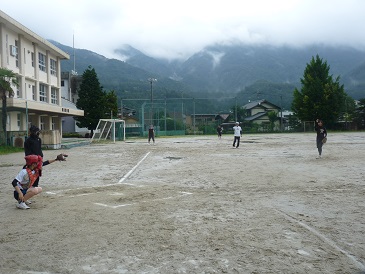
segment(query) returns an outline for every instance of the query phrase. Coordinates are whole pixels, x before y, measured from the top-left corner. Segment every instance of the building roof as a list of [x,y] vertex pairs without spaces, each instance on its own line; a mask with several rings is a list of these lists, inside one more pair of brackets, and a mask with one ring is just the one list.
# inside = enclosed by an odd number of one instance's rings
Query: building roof
[[252,116],[250,116],[243,119],[246,121],[253,121],[266,115],[267,113],[267,111],[263,112],[260,112]]
[[215,120],[220,120],[218,119],[226,120],[228,118],[229,114],[218,114],[215,116]]
[[275,108],[280,109],[280,107],[275,105],[264,99],[260,100],[258,100],[250,102],[242,107],[246,109],[251,109],[255,107],[263,104],[264,103],[270,105]]
[[70,58],[69,54],[63,51],[45,39],[35,33],[18,22],[2,11],[0,9],[0,23],[3,23],[7,28],[12,30],[17,33],[21,34],[30,41],[36,42],[34,43],[40,42],[50,48],[55,55],[62,59],[70,59]]

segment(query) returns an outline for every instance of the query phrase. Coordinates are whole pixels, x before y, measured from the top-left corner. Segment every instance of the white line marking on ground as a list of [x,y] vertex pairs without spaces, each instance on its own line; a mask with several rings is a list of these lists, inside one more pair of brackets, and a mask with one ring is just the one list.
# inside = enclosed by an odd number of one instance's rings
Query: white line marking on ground
[[[151,200],[152,201],[160,201],[164,200],[173,199],[181,197],[188,195],[192,195],[194,193],[185,192],[181,192],[180,191],[181,195],[173,196],[162,198]],[[99,203],[95,203],[93,204],[98,205],[100,206],[112,208],[114,209],[120,207],[129,206],[139,204],[137,203],[126,204],[116,205],[110,205]],[[149,201],[147,201],[142,201],[138,203],[145,203]]]
[[71,196],[69,197],[76,197],[85,196],[92,195],[95,193],[86,193],[82,194],[79,194]]
[[143,161],[145,160],[150,153],[149,151],[133,168],[124,176],[120,179],[118,183],[121,183],[129,177],[134,171],[142,162]]
[[[151,152],[148,152],[130,171],[120,179],[118,183],[104,185],[98,186],[78,187],[80,188],[66,189],[57,191],[49,192],[44,192],[47,194],[52,195],[56,195],[63,192],[73,191],[78,190],[94,188],[106,187],[118,185],[123,183],[122,182],[128,178],[134,171],[147,157]],[[132,186],[136,186],[133,184],[128,184],[124,183],[123,184]]]
[[93,203],[96,205],[103,206],[104,207],[115,208],[127,206],[133,205],[135,204],[126,204],[114,206],[112,206],[100,203]]
[[345,255],[354,262],[356,266],[360,268],[362,271],[365,270],[365,265],[358,259],[354,256],[350,254],[345,250],[338,246],[336,243],[317,231],[312,227],[300,221],[280,210],[276,209],[273,209],[283,215],[285,218],[289,220],[298,224],[306,229],[334,248],[340,252]]

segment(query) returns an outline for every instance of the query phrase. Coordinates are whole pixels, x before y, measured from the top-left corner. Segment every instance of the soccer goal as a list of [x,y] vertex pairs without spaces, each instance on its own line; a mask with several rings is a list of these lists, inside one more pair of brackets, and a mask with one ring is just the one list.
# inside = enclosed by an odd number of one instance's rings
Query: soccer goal
[[120,119],[100,119],[92,137],[91,142],[96,141],[103,141],[103,140],[116,142],[114,141],[118,140],[124,140],[125,142],[125,121]]
[[315,125],[314,121],[303,121],[303,131],[306,132],[313,132],[314,130]]

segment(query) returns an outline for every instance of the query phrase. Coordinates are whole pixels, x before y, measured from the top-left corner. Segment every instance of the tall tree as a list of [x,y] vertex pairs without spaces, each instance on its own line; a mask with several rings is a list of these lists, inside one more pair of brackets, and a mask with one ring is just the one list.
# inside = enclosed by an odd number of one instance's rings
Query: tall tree
[[[245,118],[246,116],[247,118],[247,110],[242,107],[232,106],[230,110],[230,113],[227,120],[229,121],[233,121],[238,122],[236,121],[243,122]],[[237,115],[236,113],[237,110]]]
[[91,131],[91,136],[93,135],[93,131],[95,130],[100,119],[108,117],[106,112],[105,114],[105,94],[101,86],[94,68],[90,66],[84,72],[82,76],[82,81],[79,88],[78,93],[79,98],[76,103],[77,108],[84,110],[84,117],[75,117],[77,122],[77,126],[81,127],[85,127]]
[[105,111],[106,113],[110,113],[112,117],[116,117],[118,113],[118,103],[117,96],[114,90],[112,90],[110,91],[105,93]]
[[344,90],[344,86],[339,84],[339,77],[333,79],[332,75],[329,75],[330,66],[317,55],[316,58],[312,57],[311,62],[306,66],[303,78],[300,79],[302,85],[301,90],[295,89],[293,95],[292,109],[298,118],[303,121],[313,121],[318,118],[324,120],[327,127],[331,127],[339,118],[344,108],[345,100],[347,96]]
[[268,111],[268,115],[267,113],[270,123],[269,129],[271,133],[272,131],[273,133],[275,126],[275,122],[280,119],[277,115],[278,114],[274,111],[270,111],[269,113]]
[[4,68],[0,68],[0,97],[2,101],[2,127],[4,134],[4,140],[6,145],[7,143],[7,133],[6,129],[7,113],[7,97],[11,97],[14,96],[14,92],[12,88],[12,86],[18,86],[18,83],[17,78],[15,73],[10,70]]

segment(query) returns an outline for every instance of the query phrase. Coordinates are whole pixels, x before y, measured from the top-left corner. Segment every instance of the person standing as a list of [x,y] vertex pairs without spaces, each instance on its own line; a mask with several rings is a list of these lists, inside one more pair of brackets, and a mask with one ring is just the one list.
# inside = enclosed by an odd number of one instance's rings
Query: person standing
[[25,156],[30,155],[37,155],[42,157],[43,159],[43,154],[41,146],[42,146],[42,142],[40,136],[39,138],[40,130],[40,129],[34,125],[32,125],[29,130],[31,132],[30,133],[29,137],[25,140],[24,145]]
[[[234,138],[233,147],[234,147],[238,148],[240,143],[240,138],[242,135],[242,130],[240,126],[239,127],[239,122],[236,122],[234,128],[233,126],[234,134]],[[237,141],[237,146],[236,144]]]
[[316,139],[316,143],[319,155],[317,158],[317,159],[322,157],[322,149],[323,145],[327,140],[327,133],[326,129],[323,124],[323,121],[319,119],[318,118],[315,122],[315,130],[317,133]]
[[[40,130],[37,126],[33,125],[32,125],[29,130],[30,133],[27,139],[25,140],[24,144],[24,148],[25,156],[31,155],[35,155],[39,156],[43,159],[42,142],[40,136],[39,138]],[[37,176],[36,180],[33,185],[35,186],[33,187],[38,187],[40,176],[42,176],[42,168],[41,161],[40,161],[38,169],[39,169],[39,176]]]
[[150,143],[151,138],[153,140],[153,144],[155,144],[155,133],[153,125],[150,125],[150,127],[148,133],[148,141],[149,145]]
[[220,125],[218,125],[217,130],[218,138],[221,139],[223,129],[222,128]]

